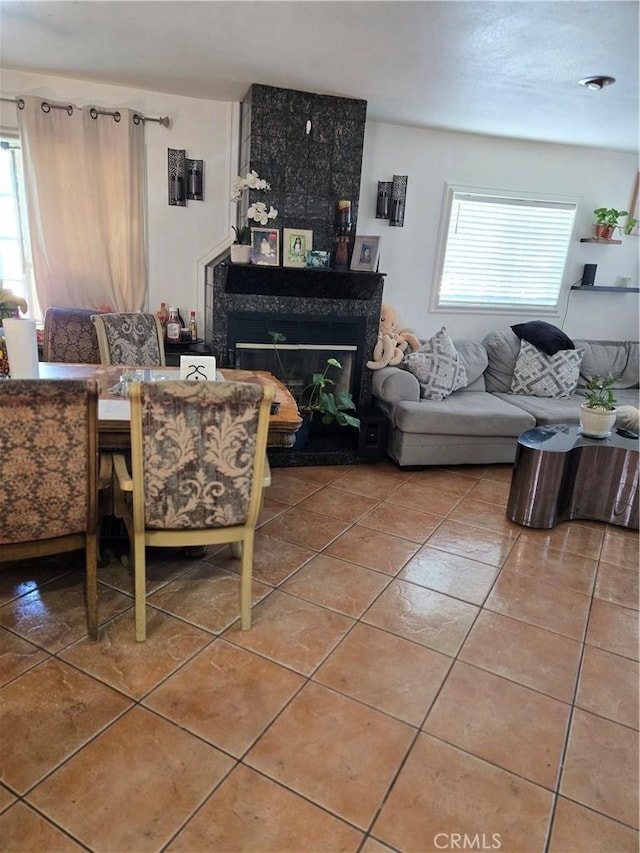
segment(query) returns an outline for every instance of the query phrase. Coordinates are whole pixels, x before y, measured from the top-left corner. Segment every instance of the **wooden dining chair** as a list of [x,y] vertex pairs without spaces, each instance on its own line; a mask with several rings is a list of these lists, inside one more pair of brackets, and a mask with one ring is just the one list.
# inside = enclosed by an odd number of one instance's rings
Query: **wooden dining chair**
[[266,446],[273,387],[241,382],[195,382],[174,380],[133,383],[130,390],[131,414],[131,474],[123,455],[114,455],[114,513],[124,519],[132,548],[135,585],[135,612],[136,640],[144,641],[146,637],[146,579],[145,546],[191,546],[229,543],[235,555],[241,550],[240,607],[242,630],[250,629],[254,534],[262,499],[266,461]]
[[165,366],[164,333],[160,321],[154,314],[136,313],[105,313],[92,315],[92,319],[97,335],[101,363],[145,367]]
[[45,362],[88,363],[101,364],[101,359],[95,325],[92,321],[92,316],[97,313],[89,309],[54,307],[49,307],[46,312],[44,321],[43,358]]
[[98,552],[98,470],[97,415],[98,386],[95,381],[67,380],[6,380],[0,383],[0,454],[2,477],[0,492],[0,563],[85,549],[87,623],[89,638],[95,641],[98,637],[97,562]]

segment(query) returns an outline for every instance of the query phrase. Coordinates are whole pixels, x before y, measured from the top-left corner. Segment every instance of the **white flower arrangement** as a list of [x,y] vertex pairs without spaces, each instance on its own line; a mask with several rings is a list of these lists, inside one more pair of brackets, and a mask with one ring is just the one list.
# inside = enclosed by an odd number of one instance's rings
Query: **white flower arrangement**
[[[232,201],[238,202],[248,190],[267,191],[271,189],[270,183],[260,177],[256,171],[252,169],[244,178],[239,176],[234,180]],[[269,221],[277,218],[278,212],[272,205],[268,208],[265,202],[255,202],[247,209],[247,215],[249,222],[254,222],[263,225],[267,225]],[[248,226],[241,228],[232,226],[238,243],[245,244],[250,243],[250,231]]]

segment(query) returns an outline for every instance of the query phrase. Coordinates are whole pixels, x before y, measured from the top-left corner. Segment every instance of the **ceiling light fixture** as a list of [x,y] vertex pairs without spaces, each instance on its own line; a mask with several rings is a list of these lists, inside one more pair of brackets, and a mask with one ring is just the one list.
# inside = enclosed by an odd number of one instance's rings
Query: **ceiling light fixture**
[[609,76],[593,76],[584,78],[578,81],[578,84],[592,90],[600,90],[607,86],[614,84],[616,82],[616,78]]

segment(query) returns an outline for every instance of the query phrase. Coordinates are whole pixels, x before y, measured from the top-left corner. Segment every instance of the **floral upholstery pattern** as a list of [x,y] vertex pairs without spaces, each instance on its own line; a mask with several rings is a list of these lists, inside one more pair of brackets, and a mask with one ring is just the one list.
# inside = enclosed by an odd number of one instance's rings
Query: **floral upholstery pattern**
[[[162,337],[159,333],[157,320],[154,314],[134,313],[107,313],[94,316],[93,320],[98,332],[98,342],[101,347],[101,359],[103,363],[137,366],[157,366],[164,365],[164,350]],[[102,351],[103,344],[106,346],[106,353]]]
[[2,479],[0,494],[0,545],[42,540],[86,531],[88,520],[88,423],[90,406],[97,407],[97,383],[92,381],[60,380],[6,380],[0,383],[0,452]]
[[244,524],[247,518],[251,493],[259,409],[263,394],[263,386],[247,383],[219,382],[160,381],[142,384],[143,459],[146,527],[166,529],[199,529]]
[[101,362],[96,330],[91,318],[96,312],[89,309],[50,307],[46,312],[44,326],[43,356],[46,362],[91,363],[97,364]]

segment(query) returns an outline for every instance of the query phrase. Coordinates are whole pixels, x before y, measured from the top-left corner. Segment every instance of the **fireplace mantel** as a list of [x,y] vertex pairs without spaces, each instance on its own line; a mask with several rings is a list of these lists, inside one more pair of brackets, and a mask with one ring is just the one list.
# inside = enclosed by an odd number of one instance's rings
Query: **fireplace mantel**
[[245,264],[223,264],[226,268],[226,293],[292,297],[313,297],[331,299],[350,299],[369,300],[375,298],[377,288],[384,277],[384,273],[329,269],[301,268]]

